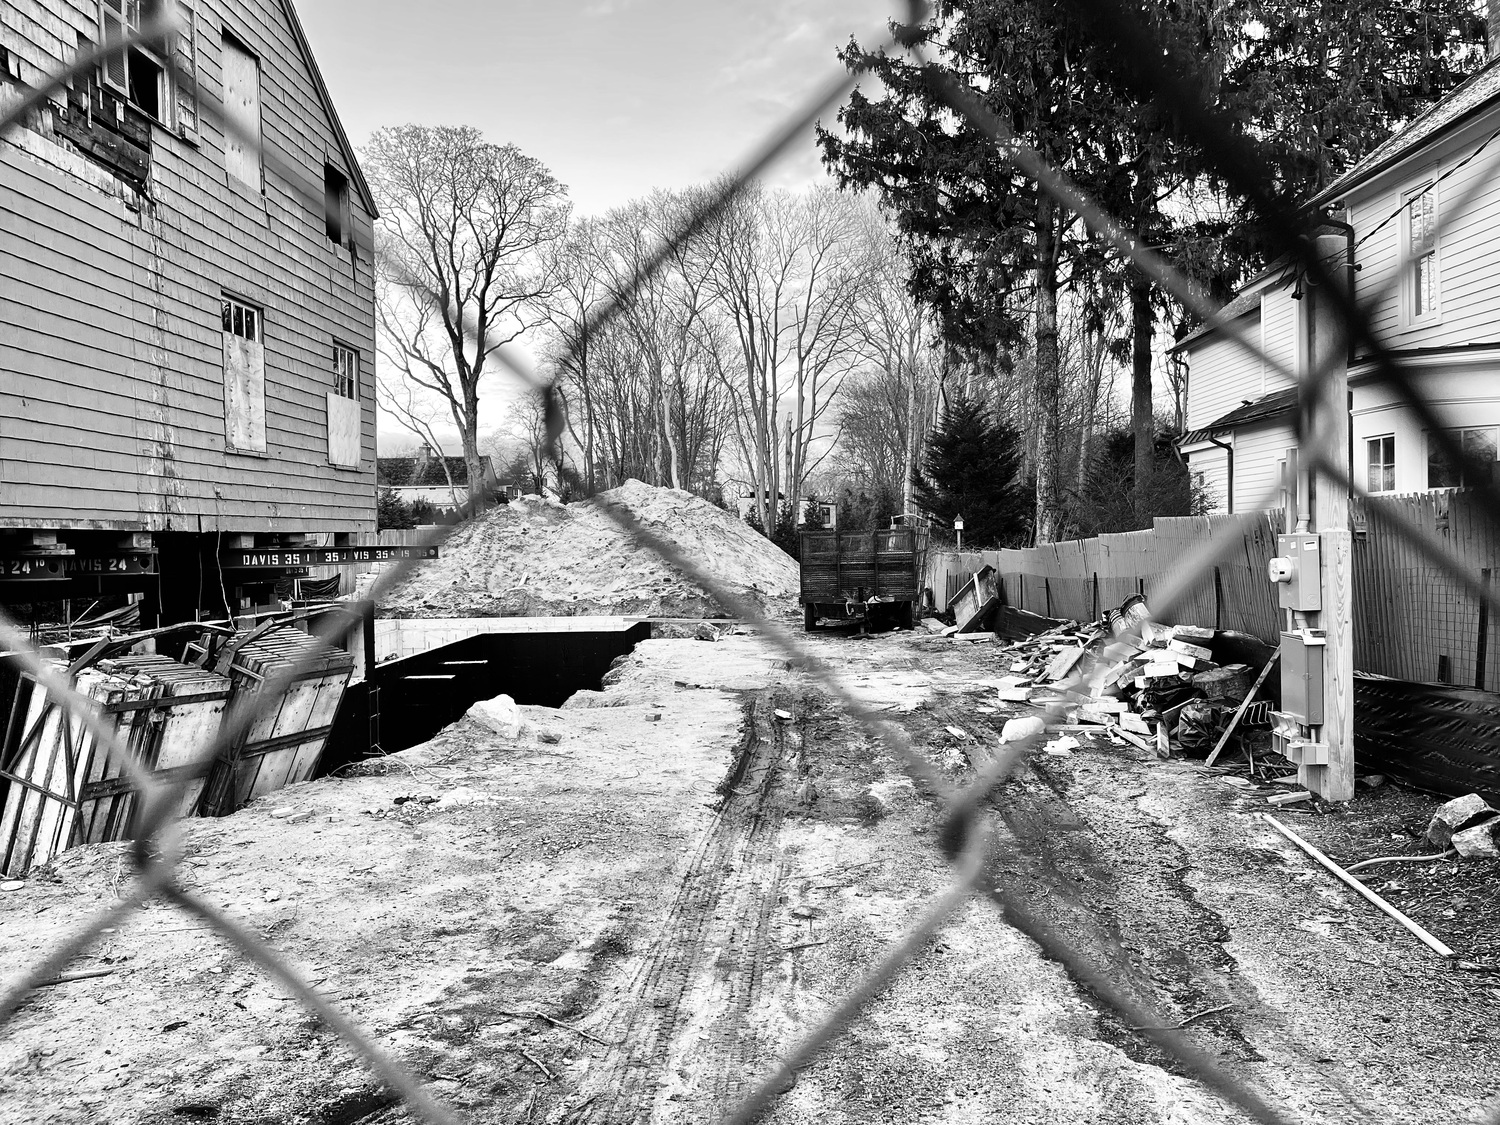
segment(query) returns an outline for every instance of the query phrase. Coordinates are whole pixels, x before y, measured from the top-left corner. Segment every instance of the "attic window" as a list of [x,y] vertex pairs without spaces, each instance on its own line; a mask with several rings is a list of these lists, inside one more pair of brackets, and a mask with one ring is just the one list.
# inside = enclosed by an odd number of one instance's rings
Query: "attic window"
[[349,201],[349,179],[332,164],[325,163],[325,220],[327,237],[334,245],[344,245],[350,238]]
[[[156,54],[137,44],[121,53],[112,54],[101,62],[102,80],[148,116],[164,123],[168,106],[166,67]],[[105,42],[119,38],[157,21],[161,13],[161,0],[99,0],[100,35]]]

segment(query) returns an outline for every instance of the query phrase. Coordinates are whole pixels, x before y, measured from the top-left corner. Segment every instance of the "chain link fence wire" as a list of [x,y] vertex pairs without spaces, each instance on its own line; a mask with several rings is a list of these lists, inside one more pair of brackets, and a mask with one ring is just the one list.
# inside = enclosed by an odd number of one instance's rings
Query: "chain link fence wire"
[[[990,902],[1010,925],[1207,1088],[1264,1125],[1288,1120],[1255,1089],[1135,999],[1023,901],[1004,891],[998,876],[1006,848],[989,813],[998,786],[1047,736],[1046,731],[998,747],[994,760],[968,785],[956,790],[912,744],[903,729],[862,704],[791,631],[727,588],[692,558],[644,526],[623,506],[605,508],[622,530],[709,592],[728,613],[747,622],[800,673],[844,710],[870,740],[944,803],[939,845],[955,877],[914,926],[726,1118],[727,1125],[747,1125],[763,1116],[794,1073],[847,1028],[972,894]],[[146,772],[84,697],[30,645],[23,631],[0,613],[0,642],[41,687],[81,722],[138,790],[141,809],[132,839],[133,883],[116,902],[89,918],[0,997],[0,1035],[12,1031],[15,1014],[39,985],[58,974],[104,932],[155,899],[197,918],[296,996],[308,1012],[344,1039],[416,1116],[435,1125],[456,1121],[422,1084],[250,930],[183,887],[175,878],[181,853],[173,817],[179,796],[305,671],[311,656],[284,668],[231,714],[180,775],[165,783]],[[1413,258],[1404,250],[1392,280],[1361,302],[1331,282],[1343,263],[1319,256],[1313,236],[1319,217],[1290,210],[1273,194],[1271,177],[1251,143],[1226,126],[1183,80],[1171,52],[1139,17],[1118,0],[1077,0],[1091,24],[1135,60],[1153,97],[1170,103],[1231,190],[1250,201],[1275,234],[1280,252],[1334,296],[1342,334],[1373,359],[1375,381],[1397,392],[1405,408],[1457,464],[1463,455],[1401,360],[1377,337],[1370,314]],[[1301,388],[1303,430],[1336,362],[1323,362],[1300,379],[1220,313],[1192,282],[1016,137],[974,91],[928,64],[932,93],[991,140],[999,156],[1080,217],[1112,247],[1251,356]],[[733,173],[723,178],[633,277],[589,318],[557,369],[631,304],[647,281],[852,88],[860,75],[841,72],[828,81]],[[155,45],[176,77],[176,52],[165,49],[180,29],[168,18],[93,48],[0,114],[0,137],[31,119],[51,94],[133,44]],[[1369,515],[1499,614],[1500,594],[1422,529],[1385,507],[1373,506]],[[317,186],[232,122],[211,97],[201,97],[202,120],[260,152],[265,167],[316,211],[328,203]],[[1233,547],[1223,535],[1184,556],[1154,598],[1154,612],[1164,619]],[[417,563],[409,558],[386,565],[365,597],[322,617],[317,632],[327,640],[344,640]],[[507,371],[544,399],[549,443],[558,443],[566,427],[565,406],[551,383],[513,348],[492,348]],[[1472,204],[1500,171],[1498,150],[1463,194],[1438,215],[1439,234]],[[923,63],[914,31],[927,16],[926,6],[914,0],[881,49],[909,50]],[[1078,666],[1063,687],[1085,686],[1127,654],[1123,640]],[[1309,468],[1330,487],[1365,495],[1345,466],[1318,454]],[[1500,509],[1500,491],[1485,481],[1478,487],[1491,520]],[[397,279],[433,304],[438,298],[408,274]],[[453,528],[435,527],[417,545],[438,545]],[[463,515],[474,515],[495,498],[472,496]],[[1251,506],[1250,512],[1276,504],[1279,485]],[[1049,727],[1064,718],[1060,702],[1045,712]],[[1345,1098],[1351,1116],[1369,1116]]]

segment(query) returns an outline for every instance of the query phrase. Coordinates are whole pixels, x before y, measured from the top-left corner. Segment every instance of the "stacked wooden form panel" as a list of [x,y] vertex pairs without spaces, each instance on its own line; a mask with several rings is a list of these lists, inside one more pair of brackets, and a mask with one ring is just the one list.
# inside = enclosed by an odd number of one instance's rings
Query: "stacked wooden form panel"
[[[122,768],[90,734],[79,717],[66,711],[28,676],[20,677],[0,742],[0,871],[17,877],[72,845],[122,839],[131,831],[137,796]],[[92,701],[132,758],[161,781],[179,780],[194,754],[218,732],[231,687],[226,677],[154,654],[102,660],[73,674],[77,691]],[[203,786],[202,780],[188,782],[179,802],[178,814],[190,815],[196,810]]]
[[[245,733],[222,753],[209,777],[201,806],[205,815],[227,815],[256,797],[312,778],[353,669],[353,657],[296,628],[283,626],[257,631],[228,644],[216,657],[215,668],[229,676],[232,693],[230,717],[265,704]],[[310,659],[311,663],[285,691],[267,703],[263,696],[264,684],[294,663]]]

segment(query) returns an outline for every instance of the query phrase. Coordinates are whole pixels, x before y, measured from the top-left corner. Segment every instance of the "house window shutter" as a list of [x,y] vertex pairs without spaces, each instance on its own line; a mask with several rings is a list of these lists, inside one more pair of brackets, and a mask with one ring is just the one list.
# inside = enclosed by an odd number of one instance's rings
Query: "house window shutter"
[[179,31],[174,44],[176,122],[179,133],[194,140],[198,132],[197,45],[196,11],[189,3],[178,2]]
[[[129,25],[127,11],[127,0],[100,0],[99,16],[102,42],[106,43],[123,38]],[[122,94],[128,94],[128,76],[126,54],[123,50],[108,55],[101,64],[103,83]]]

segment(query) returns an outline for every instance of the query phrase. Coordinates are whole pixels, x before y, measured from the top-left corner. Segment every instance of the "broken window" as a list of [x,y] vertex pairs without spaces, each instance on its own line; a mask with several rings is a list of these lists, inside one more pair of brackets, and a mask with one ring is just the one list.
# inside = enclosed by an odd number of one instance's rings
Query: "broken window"
[[1367,490],[1372,493],[1395,491],[1394,435],[1384,435],[1367,440]]
[[1448,431],[1448,436],[1460,446],[1463,458],[1456,464],[1445,452],[1434,435],[1429,434],[1428,488],[1469,487],[1493,481],[1495,476],[1494,469],[1500,444],[1497,440],[1500,430],[1494,427],[1484,427]]
[[1411,262],[1409,309],[1412,320],[1435,315],[1438,304],[1436,206],[1436,185],[1429,185],[1408,198],[1406,207],[1407,229],[1407,249]]
[[349,183],[347,177],[333,165],[325,163],[325,219],[327,238],[336,245],[344,245],[350,234],[349,225]]
[[264,326],[260,309],[225,294],[222,300],[222,336],[223,340],[226,443],[231,450],[242,452],[265,452],[267,448],[263,334]]
[[358,399],[359,373],[359,358],[357,350],[338,344],[334,344],[334,369],[336,394],[347,399]]
[[[166,123],[169,104],[167,68],[159,55],[139,44],[107,57],[101,64],[101,80],[152,119]],[[101,37],[105,42],[121,38],[161,18],[161,0],[99,0],[99,18]]]

